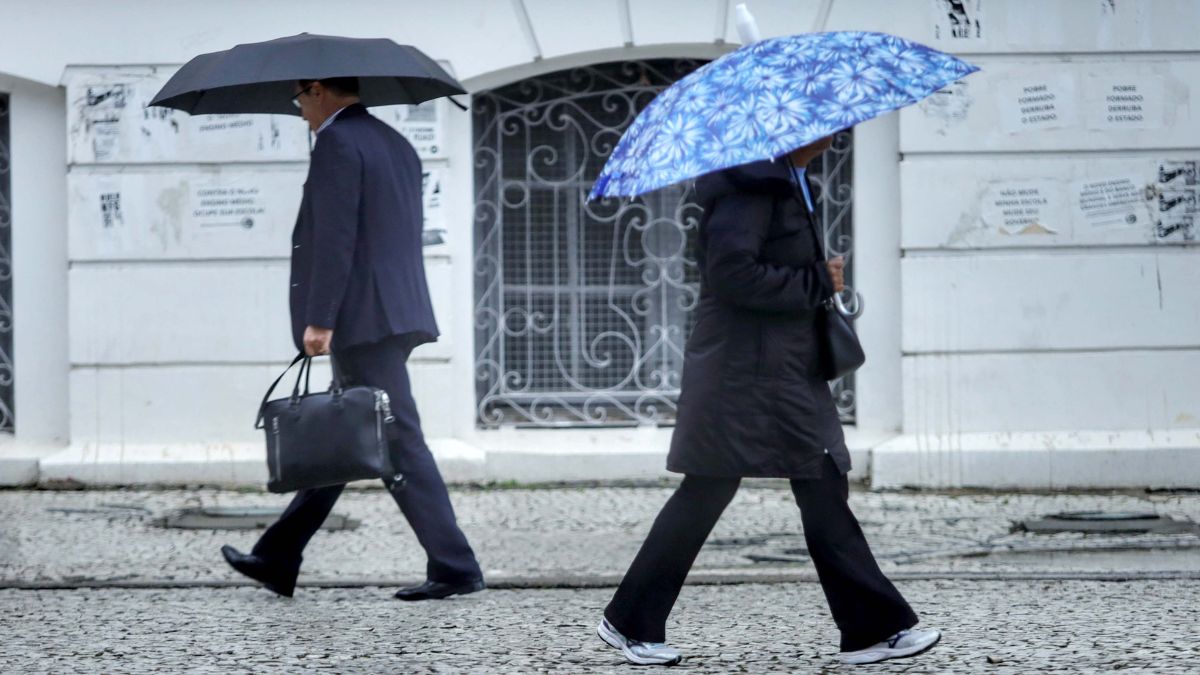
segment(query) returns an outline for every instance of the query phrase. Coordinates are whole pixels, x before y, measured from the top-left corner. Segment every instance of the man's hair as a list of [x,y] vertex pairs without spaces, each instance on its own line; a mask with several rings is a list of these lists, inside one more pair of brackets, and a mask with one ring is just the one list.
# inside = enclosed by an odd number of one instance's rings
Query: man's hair
[[360,88],[358,77],[340,77],[317,80],[299,80],[298,83],[302,89],[308,87],[314,82],[318,82],[325,88],[336,94],[344,96],[359,96]]

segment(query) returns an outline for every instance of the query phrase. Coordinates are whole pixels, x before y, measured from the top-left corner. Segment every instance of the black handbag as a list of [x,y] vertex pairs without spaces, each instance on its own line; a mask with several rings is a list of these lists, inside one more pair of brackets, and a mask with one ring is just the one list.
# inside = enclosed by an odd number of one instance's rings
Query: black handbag
[[[818,310],[815,325],[818,337],[819,364],[821,376],[828,381],[835,381],[855,371],[865,363],[865,354],[851,321],[861,313],[861,299],[857,300],[858,306],[854,313],[847,312],[836,294],[825,301]],[[808,210],[802,193],[795,196],[800,200],[801,209],[805,213],[811,228],[820,262],[825,262],[827,257],[814,215]],[[802,189],[792,180],[797,192]],[[788,168],[793,168],[789,157]]]
[[855,371],[865,363],[866,357],[850,319],[837,308],[832,300],[827,300],[818,313],[816,321],[820,354],[821,376],[828,381],[835,381]]
[[[382,389],[366,386],[346,386],[336,362],[332,357],[333,380],[327,392],[310,393],[308,384],[312,359],[301,352],[270,387],[261,403],[255,427],[265,430],[268,472],[267,490],[277,493],[342,484],[358,480],[382,478],[393,489],[403,486],[403,475],[393,463],[388,448],[389,429],[393,419],[387,393]],[[291,396],[269,401],[273,391],[288,371],[300,362],[301,366]]]

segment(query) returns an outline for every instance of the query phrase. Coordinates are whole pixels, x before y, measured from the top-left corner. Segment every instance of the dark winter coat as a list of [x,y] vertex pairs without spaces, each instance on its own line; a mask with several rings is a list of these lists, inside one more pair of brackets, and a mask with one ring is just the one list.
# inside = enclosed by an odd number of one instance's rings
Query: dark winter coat
[[396,335],[410,348],[436,339],[438,333],[427,285],[422,250],[422,166],[415,150],[403,136],[356,104],[346,108],[317,137],[292,242],[290,306],[294,340],[300,349],[305,328],[310,325],[334,329],[333,348],[339,350]]
[[833,294],[832,282],[821,256],[809,213],[785,160],[746,165],[707,175],[697,181],[697,195],[704,210],[699,232],[698,260],[701,276],[701,293],[694,327],[687,344],[676,423],[667,468],[679,473],[715,476],[814,478],[822,476],[822,463],[828,452],[843,473],[850,470],[850,460],[836,408],[827,383],[819,376],[815,315],[822,303]]

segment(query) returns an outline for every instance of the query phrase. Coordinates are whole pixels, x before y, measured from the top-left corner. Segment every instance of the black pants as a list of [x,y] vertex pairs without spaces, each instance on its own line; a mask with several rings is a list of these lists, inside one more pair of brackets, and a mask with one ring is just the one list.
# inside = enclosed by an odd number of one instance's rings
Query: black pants
[[[916,624],[919,619],[877,565],[857,521],[848,506],[848,482],[830,459],[821,479],[791,481],[792,490],[801,512],[805,540],[836,624],[841,632],[841,650],[849,651],[865,648]],[[627,638],[647,642],[664,642],[667,619],[695,559],[713,527],[739,487],[740,478],[719,478],[688,475],[657,517],[648,536],[604,613],[609,622]]]
[[[404,488],[390,491],[427,554],[427,579],[453,583],[478,578],[482,574],[471,548],[459,527],[443,480],[423,437],[406,367],[409,348],[402,338],[392,338],[370,345],[354,347],[334,354],[339,366],[349,382],[382,388],[388,393],[399,433],[390,445],[393,461],[406,477]],[[332,510],[345,486],[337,485],[323,488],[300,490],[277,522],[267,529],[253,549],[254,553],[282,568],[298,569],[304,548]]]

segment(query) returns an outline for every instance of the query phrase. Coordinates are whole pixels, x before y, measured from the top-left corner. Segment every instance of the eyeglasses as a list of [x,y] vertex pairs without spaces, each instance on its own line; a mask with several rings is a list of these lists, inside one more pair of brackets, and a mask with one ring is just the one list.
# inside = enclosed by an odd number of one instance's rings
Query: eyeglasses
[[298,109],[303,108],[298,98],[303,95],[308,94],[312,87],[311,83],[308,87],[306,87],[292,97],[291,100],[294,106]]

